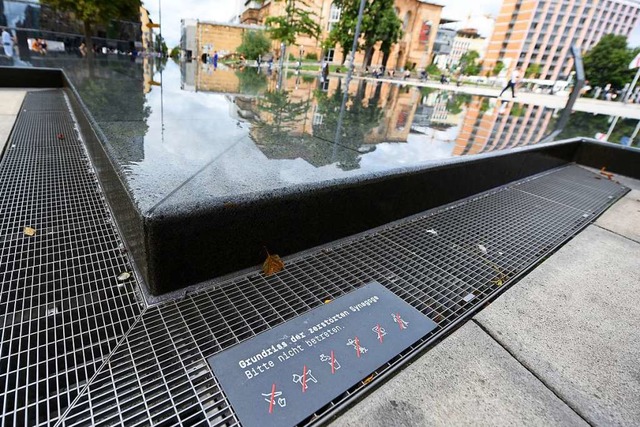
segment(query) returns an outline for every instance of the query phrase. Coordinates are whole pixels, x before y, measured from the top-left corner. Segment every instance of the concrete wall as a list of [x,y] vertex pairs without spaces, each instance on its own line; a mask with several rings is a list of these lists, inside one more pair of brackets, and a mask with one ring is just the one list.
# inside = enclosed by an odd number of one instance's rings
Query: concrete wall
[[216,51],[223,53],[234,53],[241,44],[243,35],[247,31],[249,31],[248,27],[241,26],[207,23],[199,22],[197,28],[198,50],[198,59],[204,53],[212,54]]

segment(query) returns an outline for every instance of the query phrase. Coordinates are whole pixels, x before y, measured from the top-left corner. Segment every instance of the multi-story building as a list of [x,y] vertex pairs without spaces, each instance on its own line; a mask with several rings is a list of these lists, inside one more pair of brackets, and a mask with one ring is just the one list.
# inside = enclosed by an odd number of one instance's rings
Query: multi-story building
[[636,0],[504,0],[488,48],[483,65],[483,74],[491,72],[500,60],[505,66],[503,73],[505,75],[517,67],[524,71],[532,64],[540,65],[540,78],[552,80],[568,76],[573,67],[573,59],[569,48],[573,43],[584,53],[591,49],[605,34],[614,34],[628,36],[634,28],[640,14],[640,2]]
[[458,156],[477,154],[491,151],[530,145],[537,143],[546,135],[554,122],[555,110],[540,105],[499,102],[489,98],[473,97],[469,105],[453,150],[453,155]]
[[455,29],[445,28],[441,26],[440,27],[437,32],[436,39],[434,45],[434,63],[441,68],[447,68],[449,64],[449,56],[452,50],[455,37],[457,33]]
[[[396,13],[403,23],[403,38],[393,46],[387,66],[394,68],[402,68],[406,66],[424,68],[430,63],[433,55],[433,48],[443,6],[426,0],[395,0]],[[315,53],[318,57],[334,63],[343,63],[342,49],[338,46],[336,49],[322,50],[321,41],[326,39],[333,26],[340,20],[341,10],[330,0],[308,0],[309,8],[315,15],[322,31],[318,40],[301,36],[297,40],[293,52],[296,56],[301,51],[306,54]],[[245,9],[241,16],[241,23],[246,24],[262,24],[270,16],[280,16],[285,14],[286,2],[246,0]],[[372,59],[372,65],[380,65],[383,60],[383,53],[377,47]],[[364,54],[360,53],[356,57],[356,64],[362,63]]]
[[470,28],[466,28],[458,31],[453,41],[453,45],[449,57],[449,65],[457,65],[463,55],[471,51],[476,51],[479,55],[479,59],[482,60],[485,56],[488,40],[480,35],[477,29]]

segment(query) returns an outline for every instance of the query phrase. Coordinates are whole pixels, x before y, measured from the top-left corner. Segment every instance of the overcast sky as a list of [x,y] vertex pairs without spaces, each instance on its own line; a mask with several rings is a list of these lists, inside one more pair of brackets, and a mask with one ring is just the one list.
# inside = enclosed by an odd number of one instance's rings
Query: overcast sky
[[[245,2],[242,0],[143,0],[145,6],[150,12],[154,21],[159,23],[159,6],[162,5],[162,32],[170,48],[178,44],[180,37],[180,21],[185,18],[189,18],[210,21],[226,22],[233,16],[238,14],[241,6]],[[473,0],[473,9],[470,9],[469,0],[440,0],[441,3],[446,3],[443,14],[445,16],[459,19],[463,19],[470,14],[491,14],[495,16],[499,10],[502,0]],[[636,46],[640,45],[640,28],[636,27],[630,38],[630,44]]]

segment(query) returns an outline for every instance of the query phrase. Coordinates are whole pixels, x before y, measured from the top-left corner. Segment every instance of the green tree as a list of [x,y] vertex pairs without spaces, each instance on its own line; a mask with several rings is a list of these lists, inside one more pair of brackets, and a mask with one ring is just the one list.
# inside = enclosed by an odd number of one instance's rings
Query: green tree
[[93,45],[92,38],[95,25],[100,24],[108,24],[113,20],[129,20],[134,22],[139,20],[139,12],[141,4],[141,0],[41,0],[41,3],[49,6],[56,10],[73,13],[77,19],[83,22],[86,44],[88,55],[93,55]]
[[459,62],[460,69],[463,75],[476,75],[480,73],[481,68],[477,61],[480,55],[477,51],[471,50],[462,55]]
[[265,92],[268,85],[266,75],[257,71],[255,68],[247,67],[237,71],[235,73],[239,80],[239,93],[246,95],[259,95]]
[[[393,45],[397,43],[403,36],[402,25],[401,21],[397,16],[394,9],[390,8],[391,9],[385,9],[377,27],[379,32],[375,37],[380,39],[382,43],[381,42],[380,50],[383,54],[382,62],[382,66],[386,68]],[[369,58],[369,66],[372,54]]]
[[494,67],[491,72],[491,73],[493,76],[497,76],[504,70],[505,66],[505,64],[501,61],[497,61]]
[[530,78],[535,78],[539,77],[542,68],[540,64],[534,63],[530,63],[532,64],[529,64],[525,72],[525,77]]
[[320,33],[321,29],[317,22],[319,18],[311,11],[307,0],[273,0],[277,2],[286,1],[285,15],[268,17],[265,22],[270,38],[281,42],[281,60],[284,60],[286,53],[286,46],[294,44],[298,35],[305,35],[317,39]]
[[[395,12],[394,0],[368,0],[365,6],[361,30],[362,35],[357,50],[365,52],[364,65],[370,66],[376,43],[382,42],[380,49],[383,53],[383,66],[387,63],[392,46],[402,37],[402,22]],[[334,26],[326,42],[324,47],[333,47],[340,43],[343,54],[343,63],[352,46],[359,13],[360,0],[335,0],[334,4],[342,9],[339,22]]]
[[271,43],[266,34],[262,31],[246,31],[243,35],[241,44],[238,48],[237,51],[248,59],[254,60],[268,52],[271,47]]
[[598,86],[603,87],[610,83],[615,88],[619,89],[632,80],[635,70],[629,70],[628,65],[633,59],[638,50],[628,49],[627,40],[624,36],[609,34],[603,37],[584,57],[584,65],[586,77],[592,87]]
[[156,38],[155,42],[154,51],[157,52],[162,53],[163,57],[166,57],[168,52],[168,48],[165,40],[161,35],[157,35]]

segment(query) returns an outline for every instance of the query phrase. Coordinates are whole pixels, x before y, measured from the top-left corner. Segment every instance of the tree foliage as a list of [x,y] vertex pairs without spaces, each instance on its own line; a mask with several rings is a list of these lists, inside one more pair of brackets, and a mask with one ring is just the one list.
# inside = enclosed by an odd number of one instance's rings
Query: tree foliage
[[471,50],[462,55],[459,62],[460,70],[463,75],[475,75],[479,74],[481,70],[481,66],[477,62],[480,56],[478,52],[474,50]]
[[529,64],[525,72],[525,77],[530,78],[536,78],[540,75],[541,71],[542,68],[540,64],[534,63],[530,63],[532,64]]
[[73,13],[77,19],[94,24],[107,24],[112,20],[116,19],[131,20],[137,21],[141,4],[141,0],[41,0],[41,4],[45,4],[57,10]]
[[629,70],[628,66],[633,59],[637,51],[628,48],[627,43],[627,39],[623,36],[608,34],[603,37],[584,57],[584,63],[586,78],[590,83],[591,86],[598,86],[603,87],[610,83],[615,88],[619,89],[632,80],[636,70]]
[[268,52],[271,47],[271,43],[266,34],[262,31],[246,31],[243,35],[241,44],[238,48],[237,51],[248,59],[254,60]]
[[[365,7],[361,29],[361,39],[356,50],[365,52],[365,65],[370,65],[376,43],[382,42],[380,49],[385,56],[382,63],[385,64],[392,47],[402,36],[402,22],[396,13],[393,0],[367,0]],[[360,0],[335,0],[334,4],[342,9],[339,22],[335,24],[325,43],[325,47],[333,47],[339,44],[343,51],[343,58],[345,58],[352,47],[359,12]]]
[[501,61],[497,61],[494,67],[491,72],[491,73],[493,76],[497,76],[504,70],[505,66],[505,64]]
[[277,2],[286,1],[285,14],[280,16],[271,16],[266,19],[265,23],[271,39],[279,41],[287,45],[295,44],[297,35],[304,35],[317,39],[321,30],[317,17],[310,9],[310,7],[306,0],[273,0]]
[[84,25],[87,50],[91,55],[93,45],[91,38],[93,34],[93,27],[97,24],[107,24],[112,20],[118,19],[135,21],[139,21],[139,12],[141,4],[141,0],[41,0],[41,4],[47,5],[55,10],[72,13],[78,20],[82,21]]

